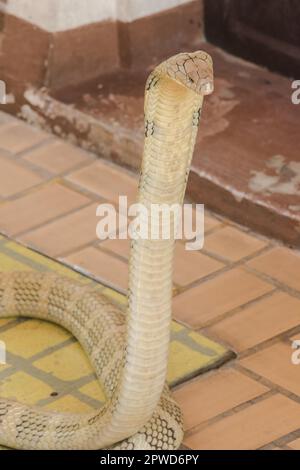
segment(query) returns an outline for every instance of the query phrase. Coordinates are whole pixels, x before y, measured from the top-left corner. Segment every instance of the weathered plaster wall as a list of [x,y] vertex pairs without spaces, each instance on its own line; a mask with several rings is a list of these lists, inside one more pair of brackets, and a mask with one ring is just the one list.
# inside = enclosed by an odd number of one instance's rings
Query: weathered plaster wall
[[6,81],[8,90],[15,96],[15,104],[9,112],[16,113],[24,99],[24,91],[31,87],[40,88],[45,87],[51,95],[60,90],[84,84],[105,75],[113,75],[124,69],[134,69],[145,70],[150,66],[181,50],[197,49],[202,36],[202,0],[8,0],[0,0],[0,78]]
[[116,4],[116,19],[126,22],[130,22],[165,10],[171,9],[189,2],[192,0],[125,0],[115,0]]
[[118,20],[128,22],[166,10],[170,9],[189,2],[191,0],[88,0],[45,0],[37,2],[36,0],[7,0],[6,9],[7,13],[11,14],[29,22],[49,32],[55,32],[64,31],[97,22],[112,20]]

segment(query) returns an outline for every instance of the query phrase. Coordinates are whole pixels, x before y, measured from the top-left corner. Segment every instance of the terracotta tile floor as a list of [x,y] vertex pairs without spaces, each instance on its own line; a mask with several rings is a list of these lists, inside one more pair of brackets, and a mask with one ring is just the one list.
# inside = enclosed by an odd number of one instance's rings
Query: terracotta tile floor
[[[185,349],[197,343],[206,358],[212,344],[224,351],[228,348],[236,352],[237,358],[220,367],[175,387],[174,392],[184,411],[186,435],[184,445],[196,449],[300,449],[300,366],[292,365],[292,341],[300,338],[300,256],[298,252],[280,246],[271,240],[256,235],[210,213],[206,214],[205,239],[204,249],[199,253],[188,253],[183,248],[183,242],[177,242],[174,281],[174,333],[179,339],[174,338],[171,348],[172,370],[186,370]],[[102,161],[95,162],[94,156],[32,129],[1,114],[0,119],[0,233],[17,240],[19,245],[2,237],[3,251],[1,255],[0,270],[31,269],[37,263],[47,269],[55,261],[30,251],[30,263],[23,263],[29,251],[21,245],[29,246],[97,279],[108,296],[123,302],[126,283],[129,243],[125,241],[98,241],[95,231],[97,202],[115,201],[121,192],[133,199],[138,179],[126,171]],[[29,326],[0,321],[0,332],[11,340],[14,356],[20,353],[18,341],[12,339],[12,332],[22,327],[22,337],[31,361],[30,367],[40,372],[37,376],[30,375],[30,368],[17,371],[0,389],[7,397],[16,387],[24,398],[33,387],[38,391],[31,399],[51,408],[56,406],[62,409],[84,410],[101,400],[101,391],[90,373],[84,358],[69,336],[62,337],[59,330],[50,330],[38,335],[33,347],[30,332],[34,326],[39,332],[39,323]],[[57,369],[57,350],[64,349],[65,357],[74,357],[89,379],[77,382],[78,368],[66,371],[62,363]],[[67,380],[81,384],[75,393],[69,388],[54,402],[48,399],[54,385],[64,383],[67,373],[71,374]],[[42,380],[45,375],[54,373],[56,382],[51,386]],[[181,328],[188,332],[186,342],[180,343]],[[55,269],[65,272],[66,268],[57,262]],[[9,376],[9,363],[1,373]],[[205,345],[206,337],[214,341]]]

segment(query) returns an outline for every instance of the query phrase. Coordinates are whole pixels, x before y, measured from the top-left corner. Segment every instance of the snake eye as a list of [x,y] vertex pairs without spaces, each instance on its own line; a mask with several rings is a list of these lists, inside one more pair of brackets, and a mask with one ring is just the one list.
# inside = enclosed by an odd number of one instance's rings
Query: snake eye
[[189,76],[189,81],[192,83],[194,83],[194,79],[190,77]]

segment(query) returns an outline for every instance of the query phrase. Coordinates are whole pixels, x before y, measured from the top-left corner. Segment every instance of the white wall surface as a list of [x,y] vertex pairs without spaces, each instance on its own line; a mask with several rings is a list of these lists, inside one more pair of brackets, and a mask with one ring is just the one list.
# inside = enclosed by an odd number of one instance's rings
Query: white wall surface
[[127,22],[187,3],[192,0],[7,0],[6,9],[7,12],[32,23],[50,32],[63,31],[92,23],[108,20],[119,20]]
[[97,22],[106,19],[113,19],[115,16],[115,0],[8,0],[6,10],[9,13],[26,20],[46,30],[52,32],[66,30],[94,22]]
[[139,18],[143,17],[165,10],[190,2],[192,0],[115,0],[116,4],[116,15],[118,19],[125,22],[129,22]]

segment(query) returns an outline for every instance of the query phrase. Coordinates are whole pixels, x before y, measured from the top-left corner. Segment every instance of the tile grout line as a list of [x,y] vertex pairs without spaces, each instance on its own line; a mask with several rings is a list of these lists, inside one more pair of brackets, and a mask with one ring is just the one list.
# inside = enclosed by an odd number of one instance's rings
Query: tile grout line
[[300,337],[300,325],[296,325],[298,326],[293,327],[278,334],[254,346],[243,351],[239,351],[239,359],[241,360],[250,357],[250,356],[263,351],[276,344],[282,342],[280,343],[290,344],[290,337],[295,335],[299,333]]
[[281,291],[278,288],[273,286],[273,288],[266,292],[248,301],[243,304],[233,308],[208,321],[200,326],[196,326],[196,330],[199,331],[203,329],[207,329],[212,327],[224,320],[228,319],[237,314],[242,312],[247,309],[253,305],[271,297],[276,293]]
[[300,299],[300,290],[298,291],[297,289],[293,288],[271,276],[253,268],[249,266],[245,265],[244,267],[245,271],[246,271],[252,274],[266,282],[275,286],[276,288],[281,290],[292,296],[292,297]]
[[14,152],[14,161],[16,162],[23,161],[22,158],[31,152],[32,152],[41,148],[47,147],[53,140],[53,136],[49,135],[46,135],[44,139],[31,146],[24,149],[20,151]]
[[[197,287],[208,282],[215,277],[221,276],[223,274],[228,272],[233,269],[238,268],[243,269],[245,264],[250,261],[257,257],[257,252],[253,255],[249,255],[236,262],[228,262],[225,264],[224,261],[216,260],[222,262],[224,266],[215,272],[211,273],[208,275],[189,284],[182,289],[179,294],[185,293],[187,290],[196,288]],[[267,246],[262,249],[259,253],[260,255],[262,250],[263,253],[270,251],[273,247]]]
[[245,409],[249,409],[252,406],[256,404],[267,400],[271,397],[277,394],[276,392],[270,389],[265,392],[259,395],[252,399],[246,401],[223,412],[196,425],[189,429],[185,433],[185,438],[193,435],[217,423],[222,421],[222,420],[239,413]]
[[86,160],[85,160],[74,165],[67,170],[59,172],[50,170],[41,166],[37,163],[35,163],[25,159],[21,160],[25,162],[27,166],[35,171],[40,170],[44,171],[48,174],[50,178],[61,178],[63,179],[72,174],[73,172],[86,168],[92,164],[96,159],[97,158],[92,155],[87,154]]
[[233,367],[237,370],[252,379],[273,390],[277,393],[279,393],[285,396],[300,405],[300,396],[286,388],[285,388],[261,375],[246,367],[241,364],[238,360]]
[[[57,221],[59,221],[65,217],[75,214],[77,212],[90,206],[92,206],[93,203],[90,201],[88,201],[83,204],[63,214],[49,218],[46,222],[38,224],[26,230],[14,233],[6,233],[4,234],[10,237],[14,237],[17,241],[21,237],[23,237],[30,233],[40,229],[49,224],[51,224]],[[4,233],[3,231],[0,233]]]

